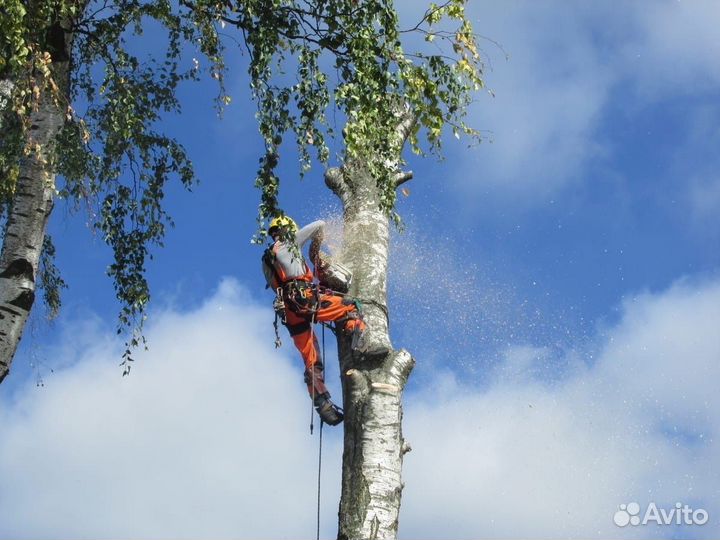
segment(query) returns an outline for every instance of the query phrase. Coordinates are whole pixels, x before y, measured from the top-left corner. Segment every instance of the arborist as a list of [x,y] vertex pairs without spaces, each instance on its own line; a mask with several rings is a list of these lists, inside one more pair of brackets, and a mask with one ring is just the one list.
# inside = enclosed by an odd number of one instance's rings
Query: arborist
[[[263,270],[267,283],[276,293],[275,307],[301,355],[305,365],[304,378],[315,407],[322,421],[330,425],[336,425],[343,421],[342,411],[332,402],[324,380],[324,369],[313,327],[315,322],[335,322],[336,328],[350,336],[352,350],[365,353],[367,348],[364,337],[366,327],[355,301],[346,299],[344,295],[314,283],[314,276],[302,252],[306,243],[311,240],[310,254],[317,271],[320,263],[319,248],[324,236],[324,222],[320,220],[311,223],[298,230],[297,223],[285,215],[274,218],[270,223],[268,233],[272,240],[271,246],[266,249],[263,258]],[[376,356],[384,351],[372,351],[372,355]]]

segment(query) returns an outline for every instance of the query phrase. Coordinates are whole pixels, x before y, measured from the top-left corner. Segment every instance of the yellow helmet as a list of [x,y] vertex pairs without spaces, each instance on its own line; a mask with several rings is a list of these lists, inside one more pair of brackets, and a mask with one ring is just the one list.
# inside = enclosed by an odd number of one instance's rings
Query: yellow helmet
[[271,220],[269,226],[268,232],[271,234],[276,230],[282,228],[286,228],[290,230],[290,232],[294,233],[298,231],[298,227],[296,223],[293,219],[288,216],[280,215]]

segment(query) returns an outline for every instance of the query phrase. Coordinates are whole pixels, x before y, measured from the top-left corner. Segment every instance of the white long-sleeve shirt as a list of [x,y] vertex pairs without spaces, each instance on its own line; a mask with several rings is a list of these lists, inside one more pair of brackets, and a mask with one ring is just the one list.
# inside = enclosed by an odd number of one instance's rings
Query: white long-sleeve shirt
[[293,253],[292,247],[281,241],[277,241],[273,246],[273,251],[275,254],[275,263],[278,270],[282,270],[287,279],[294,279],[299,278],[305,275],[307,271],[307,266],[302,253],[305,244],[314,236],[324,228],[325,222],[321,220],[317,220],[301,228],[295,235],[295,243],[298,248],[299,259],[297,253]]

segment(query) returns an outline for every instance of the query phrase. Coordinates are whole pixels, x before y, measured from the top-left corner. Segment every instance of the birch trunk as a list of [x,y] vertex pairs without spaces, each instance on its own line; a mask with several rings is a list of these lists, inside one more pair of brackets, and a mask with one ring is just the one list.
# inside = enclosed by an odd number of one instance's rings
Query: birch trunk
[[[63,124],[69,84],[69,62],[66,55],[63,61],[52,63],[51,71],[62,96],[53,95],[49,89],[42,89],[37,109],[31,112],[29,118],[28,145],[29,153],[22,159],[13,200],[10,208],[0,256],[0,383],[7,376],[35,298],[36,281],[47,222],[52,209],[55,192],[54,155],[54,141]],[[64,51],[69,51],[69,38],[65,38]]]
[[393,350],[390,342],[387,303],[387,274],[390,224],[387,215],[379,209],[379,192],[375,180],[365,166],[351,162],[340,169],[332,169],[326,173],[326,184],[341,199],[344,209],[344,242],[339,258],[353,273],[353,284],[350,294],[361,301],[370,343],[382,343],[391,348],[391,352],[386,358],[372,361],[352,353],[347,339],[339,335],[338,346],[343,388],[344,424],[344,444],[338,540],[394,539],[397,535],[402,488],[401,470],[404,454],[411,448],[405,443],[402,432],[402,392],[415,361],[406,350]]

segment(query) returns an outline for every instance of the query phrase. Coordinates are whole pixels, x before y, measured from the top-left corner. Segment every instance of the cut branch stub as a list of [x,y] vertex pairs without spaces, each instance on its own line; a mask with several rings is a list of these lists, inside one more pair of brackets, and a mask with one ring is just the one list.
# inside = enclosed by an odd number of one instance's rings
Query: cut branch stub
[[396,188],[413,178],[413,171],[402,171],[397,173],[395,180],[395,186]]

